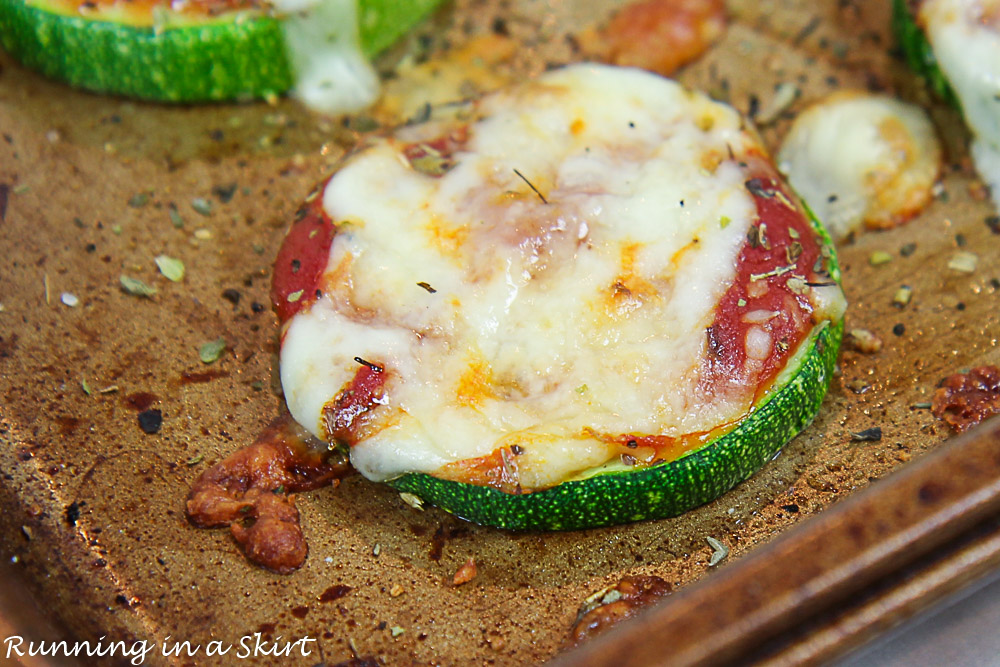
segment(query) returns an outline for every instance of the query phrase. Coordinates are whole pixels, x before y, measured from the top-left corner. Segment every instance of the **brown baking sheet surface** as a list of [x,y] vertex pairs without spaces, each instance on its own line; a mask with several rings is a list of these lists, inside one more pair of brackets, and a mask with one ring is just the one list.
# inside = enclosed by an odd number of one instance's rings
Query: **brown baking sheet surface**
[[[732,23],[724,39],[679,78],[746,109],[768,106],[778,83],[795,84],[802,94],[761,134],[775,148],[792,115],[836,87],[882,88],[931,106],[949,153],[940,193],[930,208],[904,228],[862,236],[841,248],[850,327],[868,327],[885,341],[879,354],[842,353],[839,372],[817,421],[758,474],[724,497],[682,517],[615,528],[556,534],[515,534],[470,525],[434,509],[417,512],[390,490],[356,477],[298,499],[311,555],[293,576],[274,575],[248,565],[224,531],[195,530],[184,518],[183,502],[191,481],[210,464],[249,441],[280,409],[274,383],[276,321],[267,304],[271,261],[296,206],[368,123],[331,121],[310,115],[292,103],[166,107],[80,93],[27,72],[0,53],[0,179],[6,198],[0,235],[0,554],[58,630],[40,630],[45,638],[149,640],[156,648],[148,664],[232,664],[245,635],[282,643],[312,637],[311,656],[281,658],[281,664],[308,665],[368,656],[389,664],[527,664],[549,659],[563,648],[582,599],[628,574],[656,574],[676,588],[718,575],[778,535],[939,446],[950,434],[923,406],[944,375],[983,363],[999,364],[1000,239],[983,221],[994,212],[975,189],[958,115],[928,99],[891,53],[887,2],[731,2]],[[394,56],[459,47],[477,33],[505,32],[520,45],[492,66],[502,76],[528,74],[577,57],[569,34],[606,15],[612,3],[458,1],[444,9],[429,27]],[[184,260],[188,275],[178,284],[159,276],[153,259],[162,253]],[[126,294],[118,285],[123,273],[158,288],[149,299]],[[136,415],[149,407],[162,410],[163,426],[156,435],[142,432]],[[199,360],[198,346],[221,337],[227,342],[222,358],[208,366]],[[974,252],[980,261],[971,275],[946,268],[956,251]],[[202,651],[193,658],[162,657],[160,648],[185,640]],[[474,556],[479,576],[459,588],[450,584],[455,571]],[[710,536],[732,551],[718,567],[710,569]],[[913,288],[913,301],[901,310],[891,300],[902,283]],[[204,657],[211,640],[234,647],[223,659]],[[879,426],[881,441],[857,443],[850,434]],[[892,254],[893,261],[873,268],[867,260],[877,249]],[[63,292],[79,298],[75,308],[62,303]],[[239,663],[276,664],[273,656]]]

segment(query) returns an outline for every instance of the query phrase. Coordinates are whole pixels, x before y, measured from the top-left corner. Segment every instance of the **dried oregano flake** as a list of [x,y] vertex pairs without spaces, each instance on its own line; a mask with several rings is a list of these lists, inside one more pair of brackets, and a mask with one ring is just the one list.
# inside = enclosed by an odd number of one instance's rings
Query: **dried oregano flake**
[[730,552],[729,547],[720,541],[710,536],[705,539],[713,551],[709,561],[709,566],[714,567],[727,557]]
[[210,364],[218,360],[222,355],[226,348],[226,343],[224,338],[220,338],[203,344],[198,348],[200,360],[206,364]]
[[161,273],[167,278],[173,282],[178,282],[182,281],[185,275],[185,266],[182,261],[165,255],[157,255],[154,260]]
[[151,297],[157,293],[157,289],[140,280],[122,274],[120,277],[120,284],[122,289],[130,295],[144,297]]

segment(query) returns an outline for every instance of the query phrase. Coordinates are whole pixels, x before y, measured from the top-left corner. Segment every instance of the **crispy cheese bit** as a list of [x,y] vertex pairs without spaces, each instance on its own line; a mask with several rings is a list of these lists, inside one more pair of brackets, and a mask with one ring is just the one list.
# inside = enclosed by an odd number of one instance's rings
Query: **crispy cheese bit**
[[453,578],[453,585],[458,586],[472,581],[478,575],[477,566],[474,557],[470,557],[456,572]]
[[584,50],[612,64],[638,67],[664,75],[670,75],[682,66],[696,59],[721,37],[726,27],[725,6],[723,0],[638,0],[627,5],[616,13],[603,28],[586,32],[580,39]]
[[951,375],[943,380],[933,396],[932,411],[935,416],[945,421],[955,431],[962,432],[978,424],[994,414],[1000,413],[1000,370],[995,366],[981,366],[972,369],[968,373]]
[[328,452],[285,413],[270,424],[252,445],[239,450],[202,473],[192,486],[186,505],[187,517],[198,527],[227,527],[249,560],[279,573],[288,573],[303,565],[308,551],[299,521],[293,493],[318,488],[326,484],[336,485],[350,468],[342,458]]
[[672,592],[671,584],[658,576],[650,575],[629,575],[624,577],[616,584],[599,591],[585,599],[578,612],[578,616],[571,630],[571,641],[575,644],[580,644],[606,631],[618,622],[634,615]]
[[903,223],[920,212],[932,200],[932,190],[941,168],[941,149],[930,120],[921,109],[889,97],[843,90],[812,106],[796,118],[779,152],[779,168],[836,239],[843,239],[862,228],[889,228]]

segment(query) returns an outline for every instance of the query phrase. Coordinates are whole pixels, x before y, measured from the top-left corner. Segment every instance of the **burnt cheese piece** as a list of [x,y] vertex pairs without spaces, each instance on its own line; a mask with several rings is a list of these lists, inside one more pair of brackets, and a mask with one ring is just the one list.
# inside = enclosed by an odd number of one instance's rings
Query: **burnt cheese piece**
[[355,151],[303,209],[277,259],[272,296],[282,321],[281,378],[288,407],[295,420],[322,440],[349,447],[352,464],[372,481],[391,481],[416,473],[519,495],[618,469],[640,469],[678,458],[738,426],[806,354],[816,331],[841,318],[845,305],[828,247],[780,179],[756,136],[733,109],[646,71],[577,64],[468,103],[437,110],[426,123],[405,126]]

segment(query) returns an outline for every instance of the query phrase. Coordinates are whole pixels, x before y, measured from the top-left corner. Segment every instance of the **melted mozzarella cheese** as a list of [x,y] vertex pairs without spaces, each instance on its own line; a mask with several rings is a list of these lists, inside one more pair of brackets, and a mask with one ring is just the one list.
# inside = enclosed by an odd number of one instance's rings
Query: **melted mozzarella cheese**
[[703,396],[696,388],[716,305],[734,278],[737,255],[757,214],[739,162],[750,150],[764,152],[743,128],[737,112],[660,77],[636,70],[578,64],[486,97],[458,114],[473,115],[454,167],[439,177],[419,172],[406,163],[399,140],[378,140],[353,156],[330,180],[323,193],[325,211],[341,226],[332,245],[321,299],[286,323],[281,352],[281,376],[289,409],[296,420],[324,439],[323,410],[358,371],[357,356],[384,366],[387,379],[377,429],[351,448],[352,463],[367,477],[382,481],[413,471],[432,473],[448,463],[485,456],[502,446],[518,445],[520,482],[528,489],[553,485],[618,455],[602,434],[644,433],[677,436],[709,430],[744,414],[745,400]]
[[932,124],[921,109],[885,96],[846,91],[835,94],[806,110],[796,118],[779,152],[778,165],[791,184],[835,238],[843,238],[862,227],[883,228],[899,224],[919,212],[932,199],[932,190],[940,170],[941,150]]
[[359,38],[357,0],[270,0],[277,11],[287,14],[282,22],[286,51],[295,81],[294,95],[313,110],[331,114],[355,112],[371,106],[378,98],[380,86],[378,77],[373,67],[362,52]]

